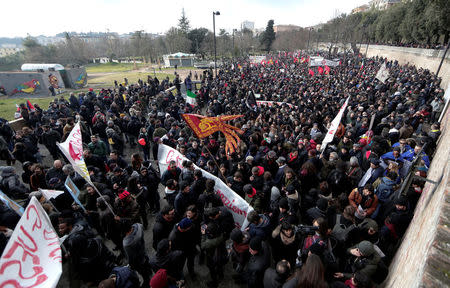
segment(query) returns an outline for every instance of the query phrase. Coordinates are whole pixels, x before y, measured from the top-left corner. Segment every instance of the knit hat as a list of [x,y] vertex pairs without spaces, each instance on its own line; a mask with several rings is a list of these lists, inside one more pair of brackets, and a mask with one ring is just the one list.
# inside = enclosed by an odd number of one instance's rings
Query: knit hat
[[126,198],[130,195],[130,194],[131,193],[126,190],[123,191],[123,192],[119,194],[119,199],[122,200]]
[[327,210],[328,204],[328,200],[324,198],[319,198],[317,201],[317,207],[322,211],[323,211]]
[[395,200],[395,205],[406,206],[407,206],[407,201],[405,197],[399,197],[399,198]]
[[262,239],[259,237],[255,237],[250,240],[249,247],[253,250],[257,251],[261,251],[262,249]]
[[159,269],[155,274],[150,281],[150,286],[153,288],[163,288],[167,287],[167,270],[163,269]]
[[164,254],[169,250],[170,246],[169,240],[167,239],[162,239],[157,245],[157,254]]
[[230,239],[235,242],[239,244],[242,242],[243,238],[243,234],[241,230],[238,228],[234,228],[236,229],[233,229],[230,235]]
[[365,240],[361,242],[355,247],[359,249],[359,250],[362,255],[363,256],[367,257],[372,255],[375,251],[372,243],[366,240]]
[[281,198],[283,199],[280,199],[279,203],[279,207],[284,209],[288,209],[289,207],[288,200],[285,198]]
[[186,229],[192,226],[192,220],[188,218],[184,218],[178,223],[178,227],[181,229]]

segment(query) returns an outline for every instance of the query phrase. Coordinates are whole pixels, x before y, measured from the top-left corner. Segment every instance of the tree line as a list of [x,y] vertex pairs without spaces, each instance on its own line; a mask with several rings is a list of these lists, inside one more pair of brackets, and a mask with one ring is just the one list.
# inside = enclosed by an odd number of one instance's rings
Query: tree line
[[[253,31],[246,29],[241,30],[233,29],[231,33],[223,29],[216,32],[217,54],[221,57],[235,57],[274,51],[290,51],[298,49],[316,49],[320,41],[334,44],[341,43],[345,44],[350,43],[355,47],[357,43],[379,43],[396,45],[413,44],[422,44],[435,45],[448,43],[450,34],[450,7],[447,0],[413,0],[396,4],[385,10],[378,10],[373,8],[367,11],[348,15],[343,14],[316,28],[302,28],[292,31],[274,33],[274,20],[269,20],[265,30],[257,36]],[[23,62],[54,62],[64,64],[87,64],[94,58],[107,57],[111,59],[134,59],[143,61],[147,63],[159,63],[163,55],[177,52],[192,53],[203,59],[211,59],[214,50],[212,30],[202,27],[192,29],[183,9],[177,26],[169,29],[164,35],[155,35],[136,30],[130,37],[121,37],[114,33],[104,33],[92,38],[64,33],[65,39],[58,43],[47,45],[41,45],[32,37],[25,38],[23,42],[24,50],[17,54],[0,58],[0,65],[9,69],[18,69]]]

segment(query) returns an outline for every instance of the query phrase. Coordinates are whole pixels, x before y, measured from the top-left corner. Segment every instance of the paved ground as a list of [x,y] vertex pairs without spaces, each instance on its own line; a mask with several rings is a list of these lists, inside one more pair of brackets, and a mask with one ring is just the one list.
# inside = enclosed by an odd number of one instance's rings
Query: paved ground
[[[197,265],[198,261],[196,258],[196,265],[195,269],[197,273],[197,281],[192,281],[185,266],[186,283],[186,287],[195,287],[200,288],[207,287],[206,282],[210,280],[208,268],[204,265]],[[155,252],[151,246],[152,240],[152,229],[156,215],[152,215],[148,214],[149,228],[145,232],[145,240],[149,255],[152,256]],[[226,278],[222,282],[219,287],[227,288],[236,287],[246,287],[242,286],[236,285],[231,277],[233,273],[230,262],[225,267],[224,273]],[[68,267],[65,263],[63,266],[63,273],[60,279],[60,281],[57,287],[61,288],[65,288],[69,287]],[[40,151],[43,156],[43,164],[47,167],[51,167],[53,160],[44,146],[40,145]],[[20,176],[23,170],[22,169],[21,164],[17,162],[14,166],[18,174]],[[129,155],[124,159],[129,162],[129,156],[135,151],[127,147],[124,154]],[[160,184],[159,191],[162,199],[164,194],[163,186]],[[111,241],[106,241],[105,244],[112,249],[113,245]],[[161,206],[166,204],[166,200],[161,200]],[[0,166],[6,165],[4,161],[0,161]],[[83,285],[82,288],[87,288],[87,285]],[[153,160],[152,165],[156,164]]]

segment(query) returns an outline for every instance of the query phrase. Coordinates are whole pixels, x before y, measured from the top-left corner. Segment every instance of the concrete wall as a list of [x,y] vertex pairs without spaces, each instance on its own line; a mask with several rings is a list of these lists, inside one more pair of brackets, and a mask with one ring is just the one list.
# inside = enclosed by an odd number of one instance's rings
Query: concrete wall
[[428,174],[428,179],[438,182],[436,185],[427,183],[415,211],[415,214],[401,245],[390,267],[390,273],[384,284],[384,287],[403,287],[407,288],[422,287],[450,287],[450,227],[450,180],[449,176],[450,166],[450,110],[448,108],[441,124],[443,132]]
[[[436,73],[445,50],[424,49],[414,48],[398,47],[379,45],[369,45],[367,53],[367,57],[377,56],[381,56],[397,60],[401,64],[405,64],[409,63],[429,70],[434,73]],[[450,50],[447,54],[439,73],[439,75],[442,79],[441,87],[445,89],[450,82]],[[364,44],[361,48],[361,53],[365,53],[366,46],[365,48]]]
[[[44,97],[49,95],[48,87],[50,86],[49,75],[51,74],[56,77],[59,86],[61,90],[64,90],[65,86],[62,78],[59,71],[48,71],[46,72],[0,72],[0,86],[4,86],[8,94],[9,95],[15,97],[22,97],[26,96],[39,97]],[[33,82],[40,84],[36,85],[34,91],[27,92],[23,91],[14,92],[14,90],[21,86],[23,84],[29,85],[31,80],[38,80]]]
[[75,68],[67,69],[66,71],[67,77],[70,83],[70,88],[77,89],[83,88],[87,83],[87,73],[85,67],[80,67],[82,68]]

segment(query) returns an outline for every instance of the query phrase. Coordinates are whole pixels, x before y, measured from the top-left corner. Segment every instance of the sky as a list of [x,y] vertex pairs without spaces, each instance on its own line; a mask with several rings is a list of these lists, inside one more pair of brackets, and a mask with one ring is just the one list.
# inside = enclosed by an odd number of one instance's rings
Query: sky
[[204,27],[212,30],[212,11],[219,11],[220,15],[216,17],[216,31],[223,29],[230,31],[234,29],[240,29],[241,22],[245,20],[255,22],[255,28],[264,28],[267,24],[268,20],[273,19],[276,24],[292,24],[305,27],[323,23],[341,13],[348,13],[354,8],[367,3],[369,0],[228,0],[193,0],[189,1],[173,0],[66,0],[59,1],[48,0],[4,0],[2,4],[2,15],[0,19],[0,37],[19,37],[44,35],[51,36],[65,31],[86,32],[117,32],[121,34],[143,29],[146,33],[165,33],[171,26],[177,26],[183,8],[192,28]]

